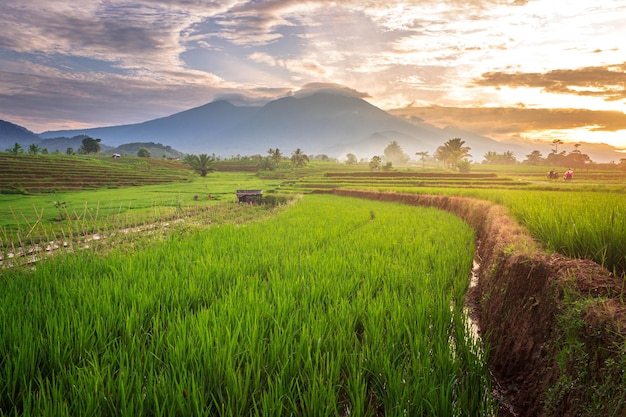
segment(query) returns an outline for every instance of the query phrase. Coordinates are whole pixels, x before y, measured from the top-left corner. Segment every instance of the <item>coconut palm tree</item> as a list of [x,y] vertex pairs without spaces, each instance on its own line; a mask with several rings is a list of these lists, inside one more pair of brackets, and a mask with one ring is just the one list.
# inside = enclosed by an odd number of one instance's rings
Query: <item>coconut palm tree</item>
[[467,157],[472,156],[468,153],[471,149],[470,147],[462,146],[466,143],[460,138],[450,139],[437,149],[434,156],[443,162],[445,167],[455,168],[457,163]]
[[268,151],[269,157],[277,166],[282,160],[283,156],[278,147],[274,149],[270,148]]
[[303,153],[301,149],[297,148],[292,154],[291,159],[292,164],[296,167],[302,167],[306,165],[309,161],[309,159],[307,155]]

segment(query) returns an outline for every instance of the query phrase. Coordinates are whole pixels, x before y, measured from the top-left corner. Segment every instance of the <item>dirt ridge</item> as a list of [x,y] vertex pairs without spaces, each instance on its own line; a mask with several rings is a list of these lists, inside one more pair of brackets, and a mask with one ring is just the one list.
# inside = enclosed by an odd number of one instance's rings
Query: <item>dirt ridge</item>
[[[503,391],[502,395],[511,408],[501,414],[525,416],[577,416],[585,405],[575,398],[564,395],[556,400],[547,401],[547,397],[559,380],[567,379],[566,372],[577,373],[576,369],[564,370],[558,363],[558,350],[555,346],[555,338],[560,331],[558,318],[563,308],[564,300],[573,297],[590,297],[598,300],[594,308],[588,309],[584,318],[586,335],[580,341],[589,352],[597,351],[601,344],[619,343],[626,334],[626,310],[621,302],[622,280],[594,262],[544,252],[525,229],[512,218],[506,208],[484,200],[455,196],[406,194],[402,193],[335,189],[333,194],[344,196],[440,208],[460,217],[476,230],[478,271],[478,283],[472,296],[481,334],[486,336],[490,346],[489,365]],[[589,367],[597,366],[598,355],[591,355]]]

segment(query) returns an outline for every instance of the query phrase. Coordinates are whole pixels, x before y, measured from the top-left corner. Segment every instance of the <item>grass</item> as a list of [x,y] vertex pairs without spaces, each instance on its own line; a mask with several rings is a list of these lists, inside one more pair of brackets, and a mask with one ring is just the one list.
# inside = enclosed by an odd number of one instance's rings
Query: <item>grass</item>
[[435,210],[392,204],[348,200],[331,196],[306,196],[301,202],[271,219],[240,225],[224,225],[171,234],[166,241],[132,251],[114,250],[103,257],[90,251],[37,264],[35,271],[15,270],[2,274],[0,297],[0,411],[10,415],[263,415],[354,416],[449,415],[491,415],[495,407],[491,399],[483,349],[469,336],[462,305],[474,251],[472,231],[459,219]]

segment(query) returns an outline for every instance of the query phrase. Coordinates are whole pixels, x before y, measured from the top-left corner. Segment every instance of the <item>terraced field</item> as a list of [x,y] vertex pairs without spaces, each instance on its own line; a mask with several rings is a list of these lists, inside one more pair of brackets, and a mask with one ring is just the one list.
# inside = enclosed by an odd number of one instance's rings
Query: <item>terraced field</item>
[[153,158],[126,157],[115,159],[105,156],[31,155],[14,155],[7,153],[0,153],[0,193],[40,193],[73,190],[94,189],[106,187],[117,187],[147,185],[181,181],[187,181],[191,174],[190,168],[179,161],[172,161]]

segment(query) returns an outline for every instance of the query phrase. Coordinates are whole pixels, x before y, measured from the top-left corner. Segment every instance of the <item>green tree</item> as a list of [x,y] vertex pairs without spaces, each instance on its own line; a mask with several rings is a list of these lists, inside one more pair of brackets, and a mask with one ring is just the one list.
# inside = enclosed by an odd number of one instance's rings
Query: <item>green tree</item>
[[369,163],[369,166],[371,170],[379,170],[381,167],[382,162],[382,158],[379,156],[376,155],[372,157]]
[[470,159],[465,158],[456,163],[456,168],[462,173],[468,173],[470,172],[472,163]]
[[188,155],[185,160],[200,176],[204,177],[210,172],[215,171],[215,157],[204,154],[198,155]]
[[394,140],[385,148],[384,152],[385,160],[397,165],[404,164],[408,162],[409,157],[404,152],[398,142]]
[[443,162],[445,167],[454,169],[458,169],[457,164],[463,159],[470,156],[469,152],[472,148],[464,146],[465,142],[460,138],[450,139],[437,149],[435,153],[435,158]]
[[587,164],[592,162],[591,158],[587,155],[578,150],[575,150],[566,155],[563,161],[566,166],[579,169],[584,167]]
[[309,161],[309,157],[305,154],[304,154],[300,148],[297,148],[292,154],[291,159],[292,165],[296,167],[302,167],[306,165]]
[[79,153],[84,154],[96,154],[100,152],[101,148],[100,143],[102,139],[96,139],[87,137],[82,140],[82,144],[79,149]]
[[517,161],[514,155],[511,151],[507,151],[501,154],[494,152],[490,151],[485,153],[484,157],[483,164],[500,165],[513,165],[517,163]]
[[12,148],[11,147],[10,152],[16,155],[20,153],[24,151],[23,150],[22,146],[18,143],[16,142]]
[[358,159],[357,159],[356,155],[352,153],[348,153],[346,156],[346,164],[351,165],[357,164]]
[[276,149],[269,148],[268,153],[269,157],[276,166],[278,166],[283,159],[283,156],[279,148],[274,148]]
[[32,155],[37,155],[41,150],[41,149],[38,145],[34,143],[29,146],[28,153]]
[[74,149],[72,147],[68,147],[66,150],[66,154],[69,155],[74,155]]
[[567,165],[566,158],[566,151],[563,151],[559,153],[552,151],[551,153],[547,155],[545,159],[545,163],[548,165],[555,166],[565,166]]
[[139,157],[144,158],[148,158],[150,157],[150,153],[147,149],[143,148],[142,148],[138,150],[137,155]]
[[542,164],[544,160],[542,155],[540,151],[538,150],[533,150],[530,154],[526,155],[526,159],[523,163],[530,165],[540,165]]

